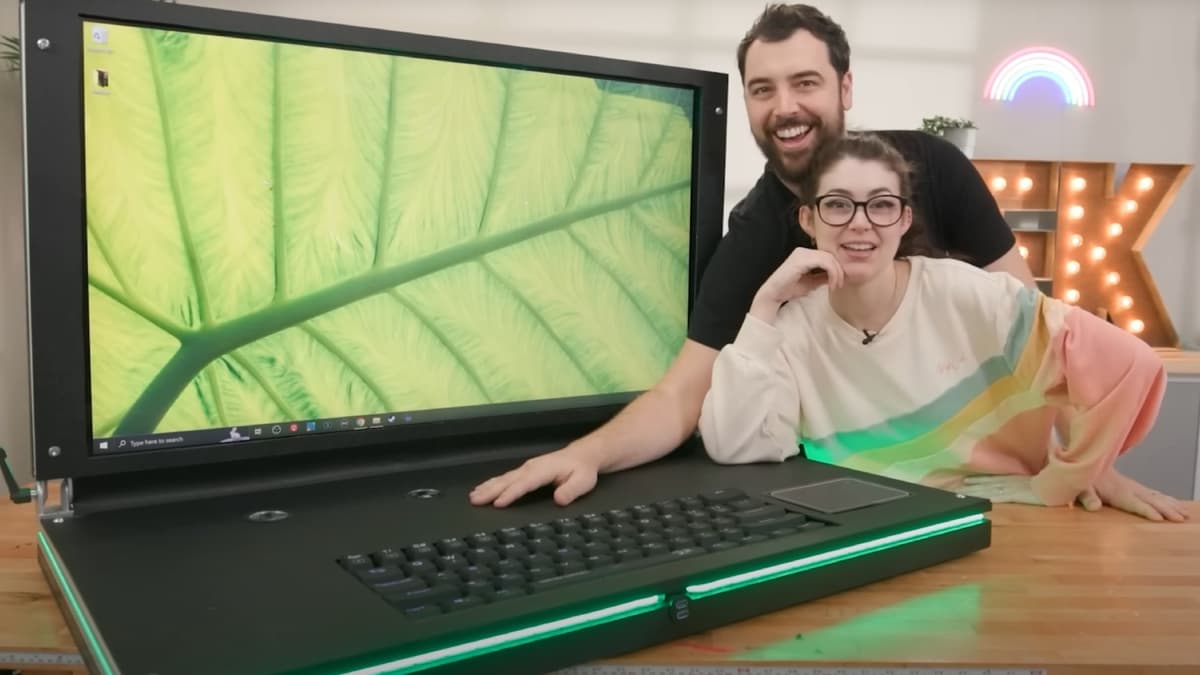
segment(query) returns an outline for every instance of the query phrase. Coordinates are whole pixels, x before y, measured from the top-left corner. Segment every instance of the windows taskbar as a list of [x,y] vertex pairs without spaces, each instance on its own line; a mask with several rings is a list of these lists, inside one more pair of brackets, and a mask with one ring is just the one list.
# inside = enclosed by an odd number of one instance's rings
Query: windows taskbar
[[152,434],[93,438],[92,449],[97,455],[204,445],[231,444],[247,441],[299,436],[322,432],[350,431],[395,426],[413,422],[414,418],[411,413],[388,413],[314,420],[284,421],[250,425]]

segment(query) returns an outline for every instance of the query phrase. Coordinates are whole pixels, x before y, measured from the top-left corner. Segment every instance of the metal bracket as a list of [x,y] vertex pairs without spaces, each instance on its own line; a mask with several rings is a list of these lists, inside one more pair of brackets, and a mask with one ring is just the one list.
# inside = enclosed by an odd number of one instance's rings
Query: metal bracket
[[51,504],[46,501],[50,491],[49,483],[45,481],[37,481],[34,488],[36,509],[40,519],[51,518],[57,521],[73,516],[73,492],[72,479],[67,478],[60,480],[59,489],[59,499],[57,504]]

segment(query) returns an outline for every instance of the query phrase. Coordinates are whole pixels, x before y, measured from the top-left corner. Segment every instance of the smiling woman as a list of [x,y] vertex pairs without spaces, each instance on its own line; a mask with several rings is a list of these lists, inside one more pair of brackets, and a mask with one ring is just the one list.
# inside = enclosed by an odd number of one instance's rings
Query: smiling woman
[[[761,286],[734,342],[719,351],[699,421],[708,454],[721,463],[783,461],[799,452],[798,437],[808,458],[1002,501],[1063,505],[1081,499],[1088,509],[1102,501],[1152,519],[1182,520],[1180,504],[1123,476],[1110,467],[1116,457],[1141,441],[1152,426],[1166,385],[1163,365],[1145,342],[1079,308],[1042,295],[1008,274],[991,274],[960,261],[916,255],[907,166],[897,151],[876,135],[851,134],[817,153],[803,193],[799,220],[817,248],[797,248]],[[1058,416],[1071,420],[1064,447],[1048,447]]]

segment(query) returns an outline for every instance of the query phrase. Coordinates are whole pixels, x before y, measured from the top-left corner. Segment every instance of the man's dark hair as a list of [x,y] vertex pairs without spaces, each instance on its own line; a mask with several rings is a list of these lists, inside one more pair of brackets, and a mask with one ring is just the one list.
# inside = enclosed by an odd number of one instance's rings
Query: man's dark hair
[[850,48],[843,30],[838,24],[815,7],[804,4],[770,4],[764,10],[738,45],[737,56],[739,71],[744,82],[746,54],[751,44],[757,40],[764,42],[778,42],[788,39],[798,30],[805,30],[824,43],[827,47],[829,58],[839,80],[848,72],[850,64]]

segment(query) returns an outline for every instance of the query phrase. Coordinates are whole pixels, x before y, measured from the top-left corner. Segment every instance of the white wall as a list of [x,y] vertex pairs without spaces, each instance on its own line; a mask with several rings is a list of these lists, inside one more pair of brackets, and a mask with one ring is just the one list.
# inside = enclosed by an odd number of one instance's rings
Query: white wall
[[[824,0],[815,3],[841,23],[851,37],[856,105],[847,118],[853,128],[915,128],[922,117],[934,114],[971,116],[980,126],[976,157],[1200,163],[1200,130],[1196,129],[1200,87],[1200,3],[1195,0]],[[260,12],[726,71],[730,77],[726,210],[750,187],[761,171],[763,161],[747,130],[734,57],[735,45],[764,4],[764,0],[483,0],[338,0],[191,0],[185,3]],[[24,461],[29,451],[23,308],[17,85],[14,77],[0,77],[0,445]],[[1035,42],[1054,45],[1074,53],[1090,71],[1097,91],[1098,107],[1084,112],[1037,100],[1007,107],[983,101],[980,94],[989,71],[1004,55]],[[1200,347],[1200,275],[1193,261],[1200,260],[1200,177],[1193,175],[1147,247],[1147,258],[1185,345]],[[0,32],[15,33],[17,0],[0,0]]]

